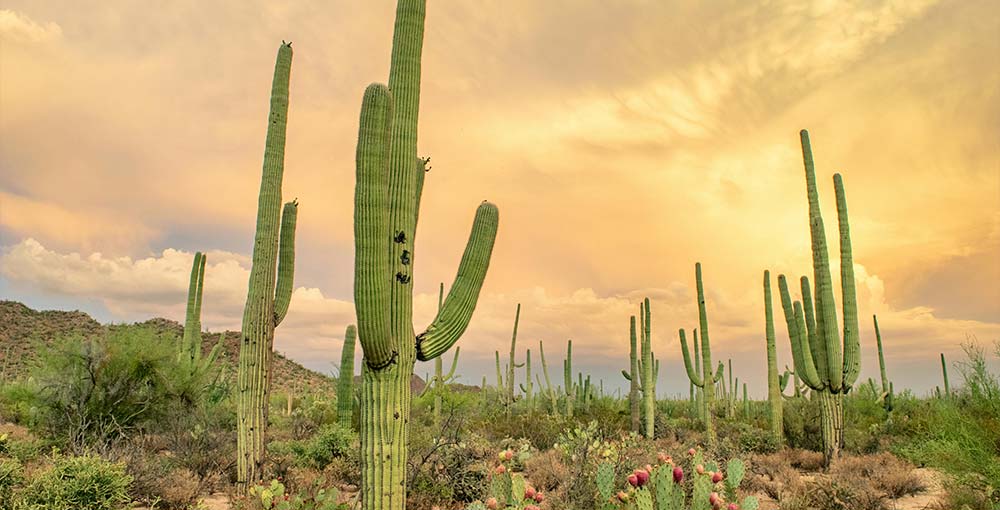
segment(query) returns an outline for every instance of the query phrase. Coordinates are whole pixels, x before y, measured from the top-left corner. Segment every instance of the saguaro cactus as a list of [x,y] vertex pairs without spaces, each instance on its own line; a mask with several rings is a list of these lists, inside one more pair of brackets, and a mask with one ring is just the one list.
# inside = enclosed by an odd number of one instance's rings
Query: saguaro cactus
[[705,425],[707,442],[710,446],[715,444],[716,437],[712,414],[713,410],[715,393],[715,383],[721,381],[724,375],[724,366],[720,361],[717,372],[713,375],[707,313],[703,287],[701,266],[700,262],[695,265],[697,298],[699,311],[699,325],[701,332],[701,363],[700,371],[692,366],[691,359],[683,329],[679,330],[680,344],[687,374],[691,382],[696,386],[702,389],[703,403],[703,420]]
[[546,394],[549,396],[553,413],[557,414],[559,413],[558,406],[558,395],[552,386],[544,354],[543,345],[541,339],[539,342],[539,352],[540,360],[545,381]]
[[765,334],[767,349],[768,389],[769,416],[772,436],[777,445],[783,444],[783,399],[777,363],[775,332],[773,320],[772,298],[769,271],[765,269],[763,280],[765,315]]
[[574,409],[574,401],[576,397],[576,390],[572,378],[572,340],[567,340],[567,356],[563,363],[564,373],[566,417],[572,418]]
[[630,316],[630,369],[628,372],[622,371],[623,376],[629,381],[629,402],[631,421],[631,430],[638,434],[641,430],[640,389],[639,363],[637,353],[637,346],[636,323],[635,316]]
[[411,394],[410,383],[416,359],[427,362],[443,354],[459,339],[471,319],[489,264],[497,230],[498,209],[484,200],[477,210],[472,230],[454,281],[439,313],[425,331],[415,336],[412,321],[414,258],[414,242],[426,162],[417,159],[417,126],[419,105],[421,60],[426,0],[399,0],[397,7],[388,87],[374,83],[366,89],[361,109],[357,159],[357,181],[355,197],[355,278],[354,293],[360,343],[364,354],[361,397],[362,505],[366,510],[405,509],[408,429]]
[[526,401],[529,407],[529,409],[534,410],[533,390],[533,385],[531,365],[531,351],[529,348],[526,352],[526,360],[524,364],[526,371],[525,383],[520,384],[521,391],[523,392]]
[[803,129],[800,134],[806,177],[815,287],[815,323],[812,316],[808,279],[802,278],[802,302],[792,304],[784,275],[779,276],[779,289],[791,343],[796,373],[820,400],[824,455],[826,465],[839,456],[843,443],[843,395],[850,391],[860,372],[860,340],[858,330],[856,295],[847,206],[842,177],[838,174],[834,174],[834,180],[840,236],[841,282],[843,297],[843,340],[838,329],[831,271],[823,221],[821,215],[815,179],[815,171],[808,132]]
[[194,405],[198,400],[199,394],[218,377],[219,373],[215,368],[214,363],[223,344],[223,335],[206,357],[202,355],[203,342],[200,318],[201,314],[206,256],[198,251],[194,257],[190,279],[183,337],[177,347],[176,358],[183,371],[185,379],[178,389],[184,402],[189,405]]
[[940,353],[940,358],[942,370],[943,379],[944,383],[944,397],[951,397],[950,386],[948,377],[947,366],[945,356],[943,353]]
[[[447,390],[447,385],[454,379],[460,351],[460,347],[456,347],[450,369],[446,375],[443,371],[443,359],[441,355],[434,359],[435,367],[435,375],[431,382],[431,386],[434,392],[433,415],[433,422],[436,427],[440,425],[443,403],[443,395]],[[444,284],[440,283],[439,289],[438,312],[439,314],[443,305],[444,293]]]
[[881,392],[874,392],[887,412],[891,412],[893,407],[893,384],[888,380],[886,370],[883,350],[883,346],[879,327],[876,315],[873,315],[873,320],[876,337],[881,381]]
[[357,331],[355,325],[349,325],[346,327],[337,383],[337,399],[338,421],[341,425],[349,427],[352,423],[354,392],[353,388],[354,378],[354,359]]
[[651,316],[649,299],[645,298],[640,307],[641,343],[641,351],[642,355],[639,370],[641,381],[640,388],[642,392],[643,401],[644,435],[650,439],[654,437],[655,417],[655,387],[657,374],[655,369],[656,361],[651,346]]
[[290,43],[283,43],[278,51],[271,93],[271,107],[267,132],[248,294],[243,316],[237,382],[237,487],[242,490],[261,480],[264,458],[270,389],[272,348],[275,328],[286,316],[292,292],[294,263],[294,239],[298,204],[294,201],[281,206],[281,187],[284,168],[284,156],[292,51]]

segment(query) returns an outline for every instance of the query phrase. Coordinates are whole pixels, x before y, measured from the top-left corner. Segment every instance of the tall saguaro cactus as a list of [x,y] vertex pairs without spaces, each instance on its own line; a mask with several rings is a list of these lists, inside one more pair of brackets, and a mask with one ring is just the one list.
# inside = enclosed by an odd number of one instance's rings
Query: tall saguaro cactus
[[[549,397],[553,413],[558,415],[559,411],[558,406],[558,395],[552,386],[545,358],[543,346],[543,342],[539,339],[539,355],[545,382],[545,392]],[[541,386],[540,381],[539,384]]]
[[[436,427],[440,426],[442,413],[443,401],[443,395],[447,390],[447,385],[454,380],[460,351],[460,347],[456,347],[450,369],[446,375],[443,371],[443,357],[439,356],[434,359],[435,367],[435,375],[431,382],[431,386],[434,392],[433,413],[433,422]],[[439,287],[438,314],[443,306],[444,292],[444,283],[442,282]]]
[[715,445],[716,435],[713,420],[713,410],[715,394],[715,384],[724,378],[724,366],[720,361],[716,374],[712,373],[711,349],[708,328],[707,312],[703,286],[700,262],[695,264],[697,297],[699,312],[699,327],[701,331],[701,366],[697,369],[692,365],[684,330],[680,328],[679,333],[682,354],[689,379],[695,386],[702,389],[703,411],[703,420],[705,425],[707,441],[710,446]]
[[942,353],[940,353],[940,359],[941,363],[944,386],[944,396],[949,397],[951,396],[949,380],[945,355]]
[[768,388],[768,397],[771,431],[772,437],[776,444],[780,445],[784,443],[783,428],[783,399],[777,363],[775,331],[773,320],[772,295],[770,281],[770,272],[765,269],[763,280],[765,315],[765,334],[767,349]]
[[357,159],[357,181],[355,193],[355,278],[354,293],[360,343],[364,354],[361,400],[362,506],[367,510],[405,509],[408,429],[411,397],[410,383],[416,359],[430,361],[448,350],[464,332],[472,316],[489,265],[498,225],[498,209],[485,201],[478,207],[470,236],[454,282],[437,316],[425,331],[415,336],[412,320],[415,233],[425,170],[424,163],[417,158],[417,135],[421,66],[426,0],[398,0],[388,86],[373,83],[366,89],[361,109]]
[[220,375],[215,368],[214,363],[223,345],[223,335],[207,355],[203,356],[203,342],[200,318],[201,314],[206,256],[198,251],[194,257],[190,279],[184,328],[181,342],[177,347],[176,358],[183,371],[184,381],[177,388],[185,404],[192,405],[196,403],[200,393]]
[[337,398],[338,422],[344,426],[350,426],[352,422],[354,394],[353,386],[354,380],[354,359],[357,331],[355,325],[349,325],[346,327],[337,383]]
[[832,278],[824,225],[821,215],[815,177],[815,170],[808,132],[803,129],[800,134],[806,179],[815,286],[815,314],[813,318],[808,279],[802,278],[802,303],[792,303],[784,275],[779,276],[779,290],[791,342],[796,373],[820,401],[824,454],[827,465],[839,456],[843,443],[843,395],[850,391],[860,372],[860,340],[858,328],[856,293],[847,206],[842,177],[838,174],[833,175],[840,236],[840,259],[843,319],[843,338],[838,328]]
[[271,92],[271,104],[263,164],[263,172],[259,196],[257,221],[248,294],[243,316],[237,382],[237,486],[242,490],[261,479],[265,453],[265,445],[271,377],[271,365],[274,331],[286,315],[292,293],[294,262],[294,239],[298,204],[294,201],[285,204],[282,211],[282,184],[292,51],[290,43],[283,43],[278,51]]
[[649,299],[645,298],[640,308],[641,340],[641,360],[639,368],[642,395],[644,426],[644,435],[650,439],[654,437],[655,417],[655,388],[657,375],[655,367],[656,363],[651,345],[651,316]]
[[566,415],[568,418],[572,418],[574,409],[574,401],[576,397],[576,389],[572,377],[572,340],[567,340],[567,354],[563,364],[564,372],[565,396]]
[[629,372],[622,371],[623,376],[629,381],[629,402],[631,421],[631,430],[636,433],[640,433],[641,429],[640,390],[640,385],[639,364],[637,352],[637,344],[636,323],[635,316],[630,316],[630,368]]

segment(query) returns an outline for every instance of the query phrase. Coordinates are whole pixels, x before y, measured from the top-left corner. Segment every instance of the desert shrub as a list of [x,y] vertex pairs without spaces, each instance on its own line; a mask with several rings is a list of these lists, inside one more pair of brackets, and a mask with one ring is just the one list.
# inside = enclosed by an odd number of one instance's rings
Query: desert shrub
[[[446,401],[440,427],[436,428],[429,423],[420,422],[411,428],[408,462],[410,480],[409,484],[408,501],[416,508],[429,508],[435,505],[444,505],[456,502],[468,502],[480,497],[485,486],[487,461],[496,455],[496,447],[476,434],[466,432],[464,415],[456,409],[450,409]],[[508,441],[508,445],[518,443],[518,449],[528,455],[528,444],[523,441]]]
[[54,463],[52,467],[37,474],[23,490],[20,503],[25,510],[76,510],[85,508],[91,510],[118,510],[126,507],[129,502],[128,490],[133,478],[125,473],[125,465],[118,463],[111,463],[95,456],[60,456],[53,459]]
[[0,457],[0,510],[9,510],[13,509],[14,496],[16,488],[20,486],[24,481],[23,473],[24,469],[23,465],[16,459]]
[[75,451],[81,451],[91,447],[105,448],[113,442],[120,440],[144,424],[162,415],[167,394],[162,368],[169,355],[169,347],[160,336],[145,328],[117,329],[101,339],[83,340],[76,338],[63,339],[40,353],[38,364],[31,372],[38,383],[38,392],[35,397],[40,416],[36,423],[42,433],[58,440]]
[[860,484],[866,484],[877,490],[882,492],[888,497],[893,499],[922,492],[925,488],[923,481],[913,470],[914,466],[903,460],[889,453],[883,453],[872,455],[860,456],[846,455],[834,462],[829,471],[831,476],[842,479],[850,479],[857,478]]
[[21,428],[11,425],[4,425],[0,427],[0,456],[6,456],[11,457],[23,463],[31,461],[40,456],[46,448],[45,444]]
[[822,437],[820,427],[820,411],[818,403],[806,398],[798,398],[784,401],[783,421],[786,444],[791,447],[817,451],[822,450]]
[[358,440],[358,436],[350,429],[337,424],[327,424],[319,428],[315,435],[307,440],[292,443],[292,451],[298,457],[300,464],[322,469],[330,463],[333,458],[342,456],[351,449],[353,443]]
[[569,476],[569,468],[562,461],[562,453],[551,449],[532,456],[525,464],[524,474],[534,485],[538,489],[551,494],[559,489]]
[[802,483],[798,472],[793,469],[786,455],[782,452],[764,455],[758,455],[751,457],[750,463],[752,475],[747,477],[746,488],[751,492],[760,492],[766,494],[773,499],[780,501],[787,499],[788,495],[797,493],[801,488]]
[[944,494],[929,508],[933,510],[996,510],[998,507],[991,497],[991,494],[987,492],[960,482],[945,483]]

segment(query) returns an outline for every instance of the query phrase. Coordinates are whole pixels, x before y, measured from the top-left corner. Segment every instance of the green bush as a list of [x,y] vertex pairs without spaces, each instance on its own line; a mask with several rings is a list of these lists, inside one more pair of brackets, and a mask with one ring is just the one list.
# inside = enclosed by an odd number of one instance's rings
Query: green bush
[[15,489],[23,483],[23,467],[17,459],[0,458],[0,510],[9,510],[13,509]]
[[353,442],[357,440],[357,436],[352,430],[337,424],[329,424],[321,427],[313,437],[307,440],[293,443],[292,450],[303,464],[320,469],[326,467],[334,458],[345,455],[351,448]]
[[133,478],[126,474],[124,464],[111,463],[95,456],[78,456],[74,457],[55,457],[53,466],[34,477],[22,492],[19,509],[32,510],[117,510],[125,508],[129,502],[128,490]]

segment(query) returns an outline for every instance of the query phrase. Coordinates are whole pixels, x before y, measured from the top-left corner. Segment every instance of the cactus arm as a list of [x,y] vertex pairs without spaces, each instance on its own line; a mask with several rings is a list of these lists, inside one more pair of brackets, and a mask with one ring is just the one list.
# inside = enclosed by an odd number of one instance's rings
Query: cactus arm
[[824,379],[833,392],[840,392],[844,382],[844,372],[841,363],[842,357],[840,338],[836,317],[836,310],[834,301],[832,277],[829,267],[829,257],[824,225],[821,214],[815,175],[815,169],[808,131],[802,130],[800,135],[806,178],[815,285],[815,299],[817,332],[822,338],[826,348],[826,366],[817,367],[825,373]]
[[801,305],[797,302],[793,305],[788,289],[787,281],[784,275],[779,275],[778,280],[780,298],[785,319],[792,350],[795,373],[812,388],[822,390],[825,386],[820,374],[817,370],[811,349],[806,328],[804,313],[800,324],[798,316],[802,309]]
[[389,322],[389,289],[392,282],[388,256],[393,235],[389,229],[389,207],[388,192],[390,135],[393,115],[393,96],[385,85],[371,84],[365,90],[361,109],[359,134],[356,156],[356,181],[354,231],[355,243],[355,270],[354,293],[359,341],[363,350],[366,364],[373,367],[385,367],[395,356],[396,349],[390,337]]
[[459,338],[467,327],[474,311],[489,265],[496,237],[498,222],[498,210],[495,205],[484,201],[477,210],[472,230],[455,279],[441,310],[431,325],[424,332],[417,336],[417,359],[425,361],[435,358],[449,349]]
[[190,278],[184,329],[181,347],[178,353],[178,360],[186,358],[193,363],[200,355],[200,342],[196,341],[196,337],[200,339],[200,326],[201,296],[203,287],[205,258],[201,252],[196,252],[194,256]]
[[[442,381],[448,381],[452,379],[456,371],[458,361],[460,352],[460,346],[455,348],[455,349],[451,365],[449,370],[443,378]],[[435,359],[441,359],[439,357]]]
[[297,215],[297,201],[294,200],[285,204],[282,212],[279,247],[279,256],[274,304],[274,314],[275,326],[279,326],[287,313],[293,291],[295,249],[294,245]]
[[841,275],[843,325],[843,383],[845,392],[849,390],[855,383],[860,372],[860,340],[857,307],[856,288],[847,204],[842,176],[838,173],[833,176],[836,199],[840,239]]
[[951,396],[950,387],[945,356],[943,353],[940,353],[940,358],[942,370],[944,385],[944,394],[947,398]]
[[691,356],[688,349],[684,330],[682,327],[679,331],[679,336],[682,354],[686,371],[688,375],[690,382],[697,387],[703,387],[704,382],[697,369],[691,364]]
[[504,386],[503,383],[503,379],[499,357],[499,351],[495,351],[495,358],[497,381],[497,388],[499,392]]

